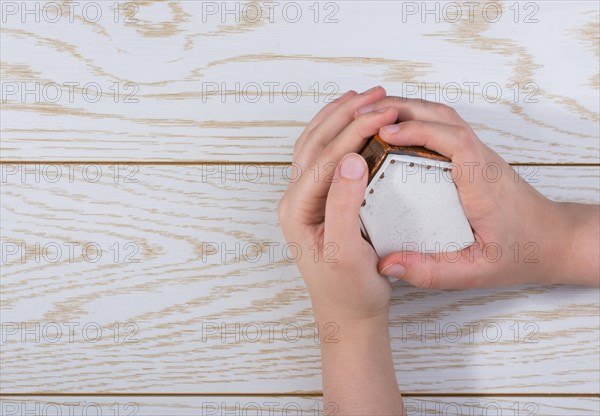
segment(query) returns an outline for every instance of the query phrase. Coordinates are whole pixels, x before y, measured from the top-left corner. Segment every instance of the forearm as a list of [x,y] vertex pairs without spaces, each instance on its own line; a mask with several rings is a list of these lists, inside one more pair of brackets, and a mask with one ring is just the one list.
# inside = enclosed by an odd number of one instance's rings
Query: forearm
[[338,330],[334,337],[322,337],[321,344],[324,398],[325,405],[330,405],[329,409],[336,409],[335,415],[378,415],[404,415],[404,409],[396,379],[391,350],[387,316],[371,320],[347,322],[328,319],[336,324]]

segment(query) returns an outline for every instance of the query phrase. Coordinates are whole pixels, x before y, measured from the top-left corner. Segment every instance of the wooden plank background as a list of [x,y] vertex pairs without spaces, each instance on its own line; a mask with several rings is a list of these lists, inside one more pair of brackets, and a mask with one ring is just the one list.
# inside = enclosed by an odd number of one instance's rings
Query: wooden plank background
[[[145,415],[163,416],[182,415],[219,415],[223,414],[274,415],[320,414],[324,406],[321,397],[278,396],[176,397],[96,397],[70,396],[50,399],[46,397],[16,398],[2,399],[0,406],[7,416],[18,415],[25,411],[37,411],[41,414],[47,413],[78,414],[85,412],[100,414]],[[437,415],[504,414],[529,416],[540,415],[558,415],[571,416],[575,414],[598,414],[598,402],[592,398],[520,397],[421,397],[405,397],[405,404],[408,416]]]
[[[52,9],[37,24],[21,10],[7,17],[2,29],[2,78],[17,84],[3,90],[3,157],[12,160],[172,160],[289,161],[294,140],[310,117],[328,100],[350,88],[361,90],[380,82],[393,93],[451,102],[477,129],[481,136],[511,162],[597,162],[598,88],[598,4],[594,1],[494,2],[485,10],[483,4],[469,15],[467,5],[454,12],[443,2],[430,2],[440,10],[439,15],[424,15],[420,2],[366,1],[323,2],[311,10],[310,3],[288,2],[299,6],[303,17],[295,24],[294,7],[261,8],[260,21],[243,2],[230,2],[230,10],[239,9],[240,23],[217,2],[218,10],[214,16],[204,1],[141,2],[130,9],[121,6],[122,16],[115,20],[113,3],[100,3],[103,17],[95,23],[94,8],[73,7],[74,18],[65,15],[53,24]],[[40,83],[39,92],[22,96],[36,81]],[[425,86],[420,92],[412,92],[415,86]],[[410,4],[420,9],[412,15]],[[56,93],[54,84],[64,89]]]
[[[60,3],[62,14],[56,22],[52,2],[27,2],[31,14],[24,13],[21,2],[2,1],[1,38],[1,282],[0,386],[2,413],[23,414],[28,407],[73,401],[109,407],[116,402],[121,414],[211,414],[207,403],[219,403],[220,410],[251,403],[299,404],[304,415],[322,411],[319,352],[309,298],[277,222],[276,205],[286,187],[286,173],[294,140],[317,109],[344,91],[382,84],[391,92],[451,103],[471,122],[482,139],[513,164],[518,172],[546,195],[557,200],[599,203],[600,9],[596,1],[483,2],[470,15],[462,2],[461,14],[446,3],[426,2],[438,14],[423,14],[424,2],[283,2],[271,12],[262,2],[141,1]],[[399,283],[394,286],[390,329],[398,380],[410,414],[466,414],[471,402],[479,415],[498,407],[506,414],[598,414],[600,403],[600,293],[592,288],[534,286],[461,292],[422,290]],[[298,8],[303,16],[292,24]],[[235,11],[222,16],[223,6]]]

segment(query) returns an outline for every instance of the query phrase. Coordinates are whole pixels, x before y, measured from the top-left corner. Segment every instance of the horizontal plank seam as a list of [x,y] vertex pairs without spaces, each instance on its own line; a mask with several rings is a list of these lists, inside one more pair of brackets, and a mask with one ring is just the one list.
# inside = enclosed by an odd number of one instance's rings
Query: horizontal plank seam
[[[292,162],[247,161],[249,162],[239,161],[178,161],[144,161],[122,160],[101,161],[95,160],[58,161],[52,160],[51,161],[41,160],[37,161],[33,160],[0,160],[0,165],[18,164],[29,165],[40,164],[63,165],[81,165],[90,164],[103,165],[124,164],[128,165],[157,166],[190,166],[213,165],[217,164],[224,165],[260,165],[279,166],[284,167],[289,166]],[[555,167],[596,167],[600,168],[600,163],[567,163],[523,162],[512,162],[508,165],[515,166]]]
[[[221,393],[217,392],[211,393],[143,393],[139,392],[123,393],[95,393],[83,392],[61,393],[0,393],[0,398],[5,397],[72,397],[212,397],[210,396],[219,397],[322,397],[322,391],[296,393],[295,392],[261,393],[252,392],[234,393]],[[538,392],[528,393],[502,393],[480,392],[460,392],[456,393],[438,392],[406,392],[401,394],[404,397],[549,397],[600,398],[600,393],[542,393]]]

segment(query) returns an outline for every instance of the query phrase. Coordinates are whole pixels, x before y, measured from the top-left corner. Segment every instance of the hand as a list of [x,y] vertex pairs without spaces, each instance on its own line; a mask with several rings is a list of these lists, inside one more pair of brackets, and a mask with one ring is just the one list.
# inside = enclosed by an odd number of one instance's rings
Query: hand
[[291,183],[280,202],[278,210],[280,222],[287,241],[296,244],[301,250],[297,264],[310,292],[315,318],[321,324],[333,323],[337,328],[334,341],[328,342],[321,333],[321,348],[323,379],[323,396],[327,414],[362,415],[368,414],[389,415],[404,415],[404,408],[396,380],[389,337],[388,318],[391,286],[388,280],[377,272],[378,257],[372,248],[360,235],[359,211],[367,183],[367,165],[363,158],[356,154],[364,145],[367,138],[375,134],[382,126],[396,122],[399,112],[394,108],[382,108],[356,116],[356,109],[372,104],[386,96],[383,88],[377,87],[362,94],[346,93],[339,100],[324,107],[309,124],[295,144],[293,167],[301,179]]
[[300,136],[294,147],[293,167],[300,179],[291,183],[280,202],[278,210],[281,226],[288,242],[297,244],[302,249],[297,264],[309,290],[316,319],[358,320],[382,317],[387,321],[391,288],[389,281],[377,272],[378,257],[372,248],[360,235],[359,210],[362,203],[367,182],[367,166],[363,158],[354,153],[363,147],[367,138],[377,133],[380,127],[396,122],[398,115],[396,108],[386,108],[379,106],[377,110],[356,116],[356,109],[380,101],[386,94],[383,88],[378,87],[361,94],[351,91],[343,95],[340,99],[325,106],[314,118]]
[[382,127],[380,137],[391,144],[407,146],[412,145],[423,146],[446,156],[453,161],[452,174],[466,215],[474,232],[476,244],[459,252],[437,255],[402,252],[389,254],[379,262],[379,270],[384,275],[397,277],[419,287],[453,289],[502,286],[527,283],[562,283],[598,285],[599,206],[558,203],[547,199],[526,182],[496,153],[480,141],[467,123],[451,108],[442,104],[396,97],[388,97],[357,111],[360,113],[390,107],[398,109],[400,123]]

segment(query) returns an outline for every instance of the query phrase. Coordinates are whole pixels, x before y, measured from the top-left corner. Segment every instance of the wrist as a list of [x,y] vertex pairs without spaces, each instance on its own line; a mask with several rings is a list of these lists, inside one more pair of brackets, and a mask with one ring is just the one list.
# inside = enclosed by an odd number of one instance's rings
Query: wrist
[[573,226],[563,203],[547,199],[547,205],[537,209],[538,213],[542,213],[544,220],[536,225],[540,229],[539,240],[539,257],[535,282],[542,284],[560,284],[564,277],[565,261],[568,261],[572,243],[572,234]]
[[336,408],[341,414],[350,415],[381,414],[402,414],[403,405],[396,377],[390,340],[388,316],[383,314],[366,318],[350,318],[346,315],[334,314],[330,310],[315,314],[320,319],[319,326],[325,321],[335,322],[337,332],[331,337],[321,337],[321,348],[324,402],[336,404]]
[[321,331],[319,331],[321,343],[327,342],[333,339],[340,341],[365,337],[380,336],[389,337],[389,309],[385,307],[385,311],[382,311],[378,314],[360,317],[341,313],[332,309],[322,310],[315,309],[314,317]]
[[552,219],[546,228],[549,234],[546,239],[549,245],[545,273],[544,284],[564,284],[598,286],[598,230],[600,226],[598,218],[598,206],[564,202],[551,202]]

